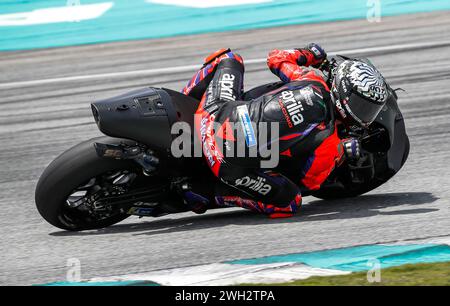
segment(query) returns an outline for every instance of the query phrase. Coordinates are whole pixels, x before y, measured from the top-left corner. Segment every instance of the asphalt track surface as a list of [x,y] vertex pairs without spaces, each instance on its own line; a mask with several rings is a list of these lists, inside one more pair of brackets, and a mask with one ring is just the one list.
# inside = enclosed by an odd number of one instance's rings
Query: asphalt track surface
[[[83,278],[117,275],[230,260],[377,243],[409,241],[450,236],[450,85],[450,43],[422,48],[409,48],[393,51],[373,51],[367,54],[382,71],[394,87],[402,87],[407,91],[400,94],[399,104],[404,113],[412,147],[408,162],[399,174],[388,183],[367,195],[357,198],[329,202],[306,197],[303,213],[291,219],[271,220],[240,209],[217,210],[200,216],[189,213],[154,219],[139,219],[133,216],[121,223],[104,230],[76,233],[64,232],[47,224],[38,214],[34,205],[34,190],[37,179],[49,162],[66,149],[86,139],[99,135],[90,113],[90,102],[149,85],[180,89],[191,76],[192,72],[170,72],[147,76],[128,74],[123,77],[110,77],[22,86],[0,86],[0,227],[2,236],[0,242],[0,284],[33,284],[65,280],[67,259],[79,258]],[[300,47],[311,41],[319,42],[330,51],[408,44],[449,41],[450,17],[449,11],[387,18],[380,23],[369,23],[365,20],[283,27],[270,29],[119,43],[46,50],[0,53],[0,83],[6,83],[200,64],[209,51],[224,47],[232,47],[247,59],[264,58],[270,49]],[[276,79],[262,63],[247,65],[246,88]]]

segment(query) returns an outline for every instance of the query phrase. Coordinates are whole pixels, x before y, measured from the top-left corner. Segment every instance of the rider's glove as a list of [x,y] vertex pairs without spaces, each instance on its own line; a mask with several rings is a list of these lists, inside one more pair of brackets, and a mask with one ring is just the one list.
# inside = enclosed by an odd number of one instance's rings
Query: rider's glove
[[345,156],[348,160],[353,161],[360,159],[361,155],[361,146],[359,140],[355,138],[346,138],[341,141],[343,148]]
[[315,43],[310,43],[304,48],[299,50],[305,50],[312,54],[314,59],[312,63],[311,62],[311,66],[318,69],[327,58],[327,54],[323,48],[319,45]]

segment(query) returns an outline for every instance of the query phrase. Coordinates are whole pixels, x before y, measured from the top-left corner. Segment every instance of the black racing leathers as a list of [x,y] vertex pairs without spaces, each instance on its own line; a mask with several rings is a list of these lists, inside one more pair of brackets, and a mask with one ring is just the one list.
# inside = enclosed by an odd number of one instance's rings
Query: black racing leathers
[[[197,124],[203,147],[203,151],[212,172],[240,195],[221,196],[216,199],[221,205],[236,205],[256,210],[273,216],[294,214],[301,203],[301,188],[316,189],[329,174],[341,155],[338,151],[339,139],[335,130],[333,116],[328,89],[325,82],[318,81],[313,78],[306,78],[293,81],[272,92],[251,101],[242,101],[244,68],[242,57],[229,51],[217,58],[211,65],[203,68],[214,74],[204,93],[196,115]],[[280,161],[277,165],[264,166],[263,161],[269,162],[273,156],[268,156],[268,152],[276,154]],[[207,74],[200,71],[202,77],[191,80],[201,82]]]

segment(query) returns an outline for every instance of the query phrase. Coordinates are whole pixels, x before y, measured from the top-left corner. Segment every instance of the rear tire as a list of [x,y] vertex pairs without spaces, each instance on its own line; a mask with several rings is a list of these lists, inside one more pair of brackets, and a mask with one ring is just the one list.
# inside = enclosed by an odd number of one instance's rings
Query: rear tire
[[98,137],[79,144],[73,147],[56,158],[45,170],[41,176],[37,184],[35,194],[35,201],[37,209],[43,218],[52,225],[65,230],[76,231],[104,228],[117,223],[127,218],[129,215],[121,213],[116,214],[100,220],[79,221],[75,222],[66,217],[64,211],[67,210],[66,200],[71,193],[77,188],[94,177],[110,171],[128,169],[132,169],[136,165],[131,161],[116,160],[109,158],[102,158],[98,156],[94,147],[94,143],[98,142],[110,144],[128,143],[132,144],[136,142],[128,140],[105,137]]

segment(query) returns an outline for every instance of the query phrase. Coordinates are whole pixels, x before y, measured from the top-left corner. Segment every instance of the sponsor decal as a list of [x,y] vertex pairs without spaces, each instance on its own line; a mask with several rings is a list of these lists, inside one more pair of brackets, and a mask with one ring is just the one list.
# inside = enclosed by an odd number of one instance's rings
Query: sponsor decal
[[312,46],[310,50],[317,56],[315,57],[320,57],[321,55],[321,51],[314,46]]
[[220,98],[221,100],[230,101],[236,101],[236,96],[233,95],[234,82],[236,78],[235,75],[225,73],[219,82],[220,84]]
[[155,208],[153,208],[133,207],[128,210],[127,214],[131,215],[144,216],[149,216],[153,213],[154,209]]
[[347,116],[345,111],[342,106],[342,105],[339,100],[336,99],[335,102],[335,104],[338,110],[342,117],[343,118],[345,119]]
[[207,106],[211,105],[214,101],[213,96],[214,98],[213,94],[213,90],[212,86],[208,86],[207,93],[207,99],[205,105],[206,106]]
[[268,184],[266,184],[266,179],[261,177],[257,177],[256,179],[253,179],[247,176],[236,180],[235,183],[236,186],[246,187],[252,190],[257,192],[262,195],[266,195],[271,191],[272,187]]
[[257,145],[257,141],[256,139],[254,130],[251,122],[247,105],[242,105],[237,107],[237,110],[240,122],[245,136],[247,147],[252,147]]
[[349,82],[345,79],[344,78],[341,82],[341,86],[344,93],[346,94],[348,93],[347,82]]
[[303,88],[300,90],[300,94],[305,98],[305,103],[310,106],[313,106],[313,102],[312,98],[314,94],[314,92],[312,88],[308,86],[308,87]]
[[200,131],[202,139],[203,151],[209,163],[211,168],[216,164],[216,160],[222,162],[218,158],[219,155],[216,149],[213,138],[214,137],[213,133],[212,124],[208,124],[214,121],[215,116],[213,115],[208,116],[210,117],[206,117],[201,120],[201,124]]
[[303,115],[300,113],[305,110],[301,101],[297,101],[295,97],[294,92],[288,90],[281,93],[281,98],[279,101],[280,106],[284,116],[285,116],[288,126],[291,128],[300,124],[304,121]]

